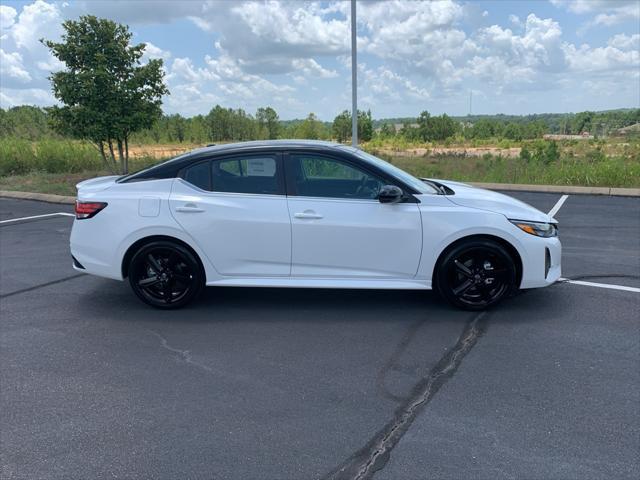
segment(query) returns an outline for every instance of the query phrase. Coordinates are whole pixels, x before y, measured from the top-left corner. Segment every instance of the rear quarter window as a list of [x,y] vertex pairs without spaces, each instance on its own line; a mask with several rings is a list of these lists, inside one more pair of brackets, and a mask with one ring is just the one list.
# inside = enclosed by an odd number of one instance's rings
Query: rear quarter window
[[182,176],[183,179],[189,183],[201,189],[206,190],[210,190],[211,183],[210,178],[210,171],[209,162],[202,162],[187,168]]

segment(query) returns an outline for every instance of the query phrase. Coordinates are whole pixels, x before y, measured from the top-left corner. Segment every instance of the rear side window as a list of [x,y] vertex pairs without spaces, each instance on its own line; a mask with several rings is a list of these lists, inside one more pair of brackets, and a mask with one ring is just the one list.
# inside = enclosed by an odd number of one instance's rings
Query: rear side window
[[201,189],[206,190],[210,190],[210,169],[209,162],[203,162],[192,166],[188,168],[184,171],[183,178],[184,180]]
[[278,164],[274,155],[260,155],[258,156],[236,157],[213,161],[211,165],[212,191],[221,192],[257,194],[279,194],[278,181]]

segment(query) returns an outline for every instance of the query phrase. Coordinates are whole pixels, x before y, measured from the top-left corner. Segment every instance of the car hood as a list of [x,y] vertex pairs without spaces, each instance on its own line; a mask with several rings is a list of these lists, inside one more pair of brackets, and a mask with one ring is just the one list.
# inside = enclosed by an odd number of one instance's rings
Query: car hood
[[492,191],[475,187],[464,183],[437,179],[430,179],[436,182],[441,183],[455,192],[453,195],[446,195],[451,202],[461,206],[480,209],[501,214],[510,219],[539,222],[555,222],[555,220],[547,214],[521,201],[506,195]]

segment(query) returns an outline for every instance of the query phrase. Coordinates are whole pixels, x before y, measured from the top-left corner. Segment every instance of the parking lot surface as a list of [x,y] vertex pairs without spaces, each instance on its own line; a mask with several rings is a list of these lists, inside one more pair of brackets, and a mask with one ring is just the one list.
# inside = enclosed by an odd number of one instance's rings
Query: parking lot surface
[[[430,292],[208,288],[199,303],[179,311],[157,311],[138,302],[126,284],[73,272],[67,242],[73,218],[60,215],[0,224],[0,470],[2,479],[65,478],[374,479],[546,479],[640,479],[640,285],[640,198],[570,195],[557,215],[563,247],[563,277],[588,282],[633,287],[621,290],[566,283],[518,294],[487,313],[477,314],[452,309]],[[67,206],[0,198],[0,221],[72,210]],[[557,194],[511,193],[545,212],[560,199]]]

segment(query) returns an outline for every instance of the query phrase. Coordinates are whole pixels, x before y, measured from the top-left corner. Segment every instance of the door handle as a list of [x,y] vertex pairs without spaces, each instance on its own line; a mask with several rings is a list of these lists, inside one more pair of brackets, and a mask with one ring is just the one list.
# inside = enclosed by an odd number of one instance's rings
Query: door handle
[[204,212],[205,210],[196,206],[196,205],[192,204],[188,204],[180,207],[176,207],[175,210],[176,212],[191,213],[197,213]]
[[318,214],[314,213],[316,212],[304,211],[306,212],[296,213],[294,215],[295,218],[304,219],[322,219],[323,217],[322,215]]

